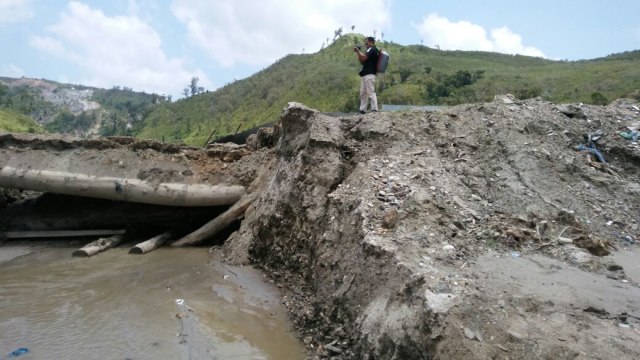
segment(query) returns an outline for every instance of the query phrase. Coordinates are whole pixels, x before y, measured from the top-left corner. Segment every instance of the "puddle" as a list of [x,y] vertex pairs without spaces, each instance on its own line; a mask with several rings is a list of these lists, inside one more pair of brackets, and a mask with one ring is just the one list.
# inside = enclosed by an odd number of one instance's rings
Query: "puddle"
[[77,248],[44,248],[30,253],[11,247],[11,254],[20,256],[0,263],[0,355],[21,348],[30,350],[19,359],[279,359],[305,359],[304,349],[293,334],[285,312],[280,304],[278,291],[264,283],[261,275],[253,269],[229,266],[213,262],[206,250],[201,248],[159,249],[145,255],[129,255],[126,248],[113,249],[90,258],[72,258],[71,253]]

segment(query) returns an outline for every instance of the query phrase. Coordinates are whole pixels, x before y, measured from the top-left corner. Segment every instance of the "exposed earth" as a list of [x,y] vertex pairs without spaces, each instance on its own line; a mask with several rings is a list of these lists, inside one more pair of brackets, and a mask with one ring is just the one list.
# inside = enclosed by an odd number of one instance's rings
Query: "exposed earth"
[[[138,178],[153,182],[188,182],[247,186],[248,195],[257,196],[238,228],[223,245],[211,248],[233,264],[251,264],[264,270],[287,294],[283,299],[311,358],[365,359],[640,359],[640,208],[640,145],[620,135],[640,127],[640,104],[624,98],[604,107],[578,104],[558,105],[538,100],[519,101],[505,94],[490,103],[462,105],[441,110],[337,116],[324,114],[292,102],[273,129],[263,129],[245,145],[212,145],[204,149],[123,138],[83,140],[12,134],[0,135],[0,165]],[[2,219],[15,219],[15,208],[24,201],[16,190],[5,190]],[[19,223],[8,221],[4,226],[9,231]],[[577,150],[580,145],[600,150]]]

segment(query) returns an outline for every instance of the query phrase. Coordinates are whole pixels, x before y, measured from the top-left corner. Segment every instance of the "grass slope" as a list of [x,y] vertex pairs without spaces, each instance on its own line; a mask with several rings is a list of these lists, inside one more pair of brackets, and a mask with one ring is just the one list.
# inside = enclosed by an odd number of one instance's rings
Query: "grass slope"
[[[381,41],[377,45],[391,54],[391,60],[388,71],[378,79],[378,95],[380,103],[425,105],[434,104],[453,104],[491,100],[495,94],[512,93],[521,98],[540,96],[549,101],[564,102],[604,103],[630,94],[640,88],[640,50],[587,61],[555,61],[532,57],[484,52],[442,51],[418,45],[407,46]],[[360,66],[352,49],[354,43],[362,43],[363,35],[348,34],[338,39],[328,47],[314,54],[289,55],[250,77],[227,85],[213,92],[209,92],[171,103],[164,103],[154,108],[135,130],[136,136],[201,145],[215,129],[215,138],[276,120],[286,103],[296,101],[325,112],[344,112],[355,111],[358,105],[359,75]],[[456,76],[465,73],[471,77]]]
[[29,116],[23,115],[12,110],[0,108],[0,132],[19,132],[42,133],[45,131],[40,124],[39,124]]

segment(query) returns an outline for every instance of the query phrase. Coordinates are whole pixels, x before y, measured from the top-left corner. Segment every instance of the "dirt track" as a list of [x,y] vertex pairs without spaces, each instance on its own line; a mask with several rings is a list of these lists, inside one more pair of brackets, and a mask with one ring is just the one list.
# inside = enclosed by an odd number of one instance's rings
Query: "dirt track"
[[[143,145],[119,144],[127,149],[111,162],[139,177],[141,172],[156,168],[154,177],[171,170],[173,182],[185,177],[192,181],[241,183],[260,196],[247,212],[239,230],[221,248],[229,262],[252,263],[268,272],[289,294],[284,300],[312,357],[401,359],[424,358],[459,359],[492,358],[503,359],[574,358],[581,359],[640,358],[640,274],[637,265],[640,218],[640,147],[617,133],[640,121],[639,104],[622,99],[607,107],[557,105],[535,100],[520,102],[504,95],[491,103],[459,106],[436,112],[387,113],[333,117],[293,104],[285,112],[273,135],[280,140],[273,148],[216,150],[178,149],[167,152]],[[608,164],[598,162],[595,155],[575,148],[600,129],[603,135],[594,142]],[[36,150],[4,139],[2,152],[16,165],[19,154]],[[92,149],[42,149],[82,158]],[[103,150],[96,151],[102,162],[110,159]],[[167,158],[170,166],[158,161]]]

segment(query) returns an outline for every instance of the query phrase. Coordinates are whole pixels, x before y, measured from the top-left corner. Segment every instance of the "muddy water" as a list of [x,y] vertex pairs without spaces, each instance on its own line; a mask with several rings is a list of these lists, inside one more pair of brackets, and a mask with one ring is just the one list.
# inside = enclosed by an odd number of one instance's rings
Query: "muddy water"
[[125,248],[113,249],[91,258],[74,258],[70,256],[74,248],[47,248],[0,264],[0,359],[10,351],[20,348],[30,349],[21,359],[300,359],[305,357],[303,349],[292,333],[276,291],[264,283],[262,277],[251,269],[231,267],[213,261],[205,249],[159,249],[145,255],[128,255]]

